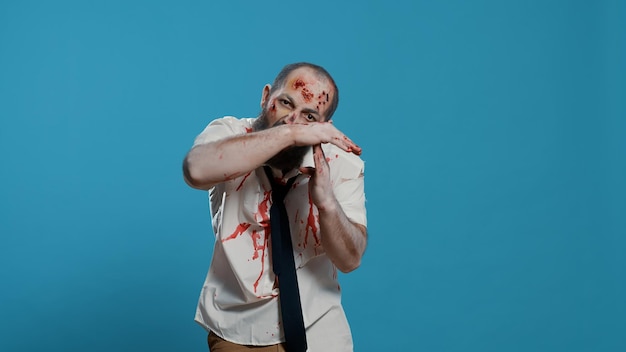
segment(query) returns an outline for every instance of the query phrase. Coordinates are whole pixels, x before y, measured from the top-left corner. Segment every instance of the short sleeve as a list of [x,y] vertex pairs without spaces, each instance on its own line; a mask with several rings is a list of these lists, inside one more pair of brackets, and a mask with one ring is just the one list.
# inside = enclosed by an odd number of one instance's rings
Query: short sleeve
[[337,176],[334,182],[334,191],[337,199],[347,217],[353,222],[367,226],[366,209],[365,205],[364,176],[364,163],[359,157],[350,157],[348,154],[348,159],[337,171]]
[[228,116],[211,121],[201,133],[195,138],[193,146],[210,143],[227,137],[239,134],[243,134],[250,131],[250,119],[239,119],[229,116]]

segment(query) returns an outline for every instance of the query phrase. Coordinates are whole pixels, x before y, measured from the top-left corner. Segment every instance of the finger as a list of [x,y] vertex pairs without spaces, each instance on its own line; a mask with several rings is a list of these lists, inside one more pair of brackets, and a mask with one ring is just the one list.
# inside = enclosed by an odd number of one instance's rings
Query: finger
[[344,135],[342,138],[345,145],[345,148],[343,148],[345,151],[354,153],[356,155],[360,155],[362,151],[362,148],[355,144],[351,139]]
[[316,169],[313,167],[300,167],[299,170],[302,174],[310,176],[313,176],[315,173]]
[[316,167],[322,166],[324,165],[318,165],[318,162],[326,162],[325,155],[323,150],[321,146],[321,144],[318,144],[313,146],[314,160],[316,163]]
[[315,144],[314,146],[313,144],[313,149],[314,155],[319,155],[324,156],[324,154],[323,150],[321,146],[321,144]]
[[[354,154],[359,156],[362,152],[362,148],[357,145],[349,138],[339,130],[333,127],[335,133],[333,133],[334,135],[329,142],[337,146],[347,152],[355,153]],[[328,123],[332,123],[329,120]]]
[[342,135],[340,135],[332,138],[330,142],[343,150],[347,152],[352,152],[354,144],[350,142],[348,138]]
[[323,150],[320,144],[313,146],[314,156],[314,161],[316,169],[316,173],[320,175],[324,174],[328,172],[329,168],[328,160],[326,158]]

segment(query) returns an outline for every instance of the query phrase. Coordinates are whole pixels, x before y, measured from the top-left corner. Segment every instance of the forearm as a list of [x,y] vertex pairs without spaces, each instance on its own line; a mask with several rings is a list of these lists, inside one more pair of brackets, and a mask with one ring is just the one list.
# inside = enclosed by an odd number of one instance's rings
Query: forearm
[[319,219],[322,244],[326,253],[338,269],[345,273],[352,271],[360,266],[361,260],[367,244],[367,232],[365,226],[351,222],[347,217],[338,202],[335,199],[331,204],[322,208],[318,208],[319,212]]
[[293,137],[289,127],[286,125],[261,131],[235,136],[209,143],[199,145],[191,149],[184,160],[183,167],[186,182],[192,187],[200,189],[207,189],[218,183],[241,176],[258,167],[282,150],[294,144]]

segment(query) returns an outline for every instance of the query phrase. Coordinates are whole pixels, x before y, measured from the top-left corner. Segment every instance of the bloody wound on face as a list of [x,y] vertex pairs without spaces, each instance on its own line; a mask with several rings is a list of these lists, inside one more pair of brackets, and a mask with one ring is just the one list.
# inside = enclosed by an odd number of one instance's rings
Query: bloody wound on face
[[301,87],[301,93],[303,98],[307,103],[310,102],[314,95],[306,86],[306,83],[301,79],[299,78],[294,82],[293,87],[295,89],[300,89]]

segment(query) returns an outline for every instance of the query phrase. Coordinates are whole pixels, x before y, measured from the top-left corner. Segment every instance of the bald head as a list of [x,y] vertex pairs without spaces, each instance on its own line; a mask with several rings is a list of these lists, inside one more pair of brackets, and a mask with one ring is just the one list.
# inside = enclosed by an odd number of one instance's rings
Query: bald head
[[318,79],[324,83],[329,83],[333,89],[333,94],[329,97],[328,104],[325,108],[325,112],[324,116],[326,121],[330,120],[334,113],[338,105],[339,97],[338,89],[333,78],[323,67],[313,64],[305,62],[296,63],[287,65],[282,69],[276,77],[271,87],[270,94],[271,94],[284,87],[287,82],[291,79],[295,70],[301,71],[304,70],[312,72]]

